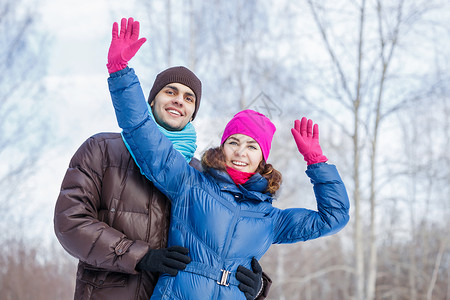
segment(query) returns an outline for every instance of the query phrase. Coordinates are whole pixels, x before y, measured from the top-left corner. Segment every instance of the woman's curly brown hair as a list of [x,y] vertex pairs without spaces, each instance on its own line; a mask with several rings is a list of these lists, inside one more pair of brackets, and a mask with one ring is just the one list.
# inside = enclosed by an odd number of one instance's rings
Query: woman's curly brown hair
[[[271,164],[267,164],[263,159],[259,165],[256,172],[260,173],[268,182],[268,185],[266,191],[273,195],[280,187],[282,181],[282,177],[281,173],[274,168]],[[222,146],[206,150],[201,159],[201,164],[204,169],[212,168],[224,171],[226,170],[225,157]]]

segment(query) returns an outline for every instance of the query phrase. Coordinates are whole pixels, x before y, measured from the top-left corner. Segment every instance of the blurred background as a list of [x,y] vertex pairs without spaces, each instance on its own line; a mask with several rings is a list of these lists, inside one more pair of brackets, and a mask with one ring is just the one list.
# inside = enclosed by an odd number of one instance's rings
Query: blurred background
[[320,139],[324,153],[338,168],[347,187],[351,202],[351,220],[345,229],[333,236],[291,245],[274,245],[260,262],[273,281],[268,299],[368,299],[450,299],[450,2],[442,0],[367,0],[320,1],[218,0],[211,1],[189,0],[86,1],[82,0],[1,0],[0,5],[0,175],[0,299],[73,299],[76,263],[60,246],[53,233],[53,211],[61,183],[71,157],[84,140],[98,132],[119,131],[108,91],[106,62],[113,22],[130,16],[141,22],[141,35],[148,39],[130,65],[140,77],[144,92],[148,94],[156,74],[169,66],[182,65],[189,67],[202,79],[204,90],[199,114],[194,122],[198,135],[198,158],[209,146],[218,145],[224,124],[239,110],[251,108],[268,115],[278,127],[269,161],[284,174],[283,186],[274,205],[281,208],[300,207],[316,209],[312,188],[304,172],[306,166],[289,132],[294,120],[306,116],[320,125]]

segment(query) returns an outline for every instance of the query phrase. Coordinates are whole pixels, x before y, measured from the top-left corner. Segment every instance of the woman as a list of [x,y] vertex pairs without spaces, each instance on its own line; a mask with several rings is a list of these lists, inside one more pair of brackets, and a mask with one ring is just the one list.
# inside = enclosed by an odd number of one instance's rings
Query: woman
[[244,293],[239,290],[236,275],[239,264],[250,269],[252,258],[260,259],[273,243],[294,243],[336,233],[348,223],[349,203],[345,187],[335,167],[324,163],[328,160],[322,153],[318,140],[318,125],[312,126],[312,121],[305,118],[296,121],[292,132],[299,150],[308,164],[306,172],[313,184],[318,207],[318,211],[296,208],[282,210],[272,206],[272,196],[279,188],[282,175],[267,163],[275,127],[266,116],[251,110],[245,110],[235,115],[225,128],[220,147],[207,150],[202,158],[203,172],[190,167],[183,157],[160,131],[152,118],[137,77],[131,68],[119,74],[113,73],[108,80],[110,91],[119,125],[123,130],[122,136],[142,173],[172,201],[171,223],[168,246],[176,245],[188,248],[191,261],[184,270],[173,276],[162,274],[155,288],[152,299],[245,299]]

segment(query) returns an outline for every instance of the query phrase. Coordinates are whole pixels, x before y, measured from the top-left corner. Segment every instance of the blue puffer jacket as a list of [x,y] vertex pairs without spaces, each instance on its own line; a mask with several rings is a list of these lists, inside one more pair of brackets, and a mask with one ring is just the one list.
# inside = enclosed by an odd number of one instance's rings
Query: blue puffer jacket
[[349,202],[345,187],[335,167],[324,163],[309,166],[306,172],[314,186],[318,211],[296,208],[282,210],[272,206],[272,196],[264,192],[267,186],[267,181],[257,173],[242,185],[236,186],[226,172],[210,169],[204,172],[200,172],[189,166],[179,152],[173,148],[171,143],[157,128],[154,122],[148,115],[147,105],[137,77],[132,69],[128,69],[112,74],[108,82],[119,125],[134,157],[141,170],[172,202],[171,224],[168,244],[187,247],[192,261],[184,271],[180,271],[174,278],[164,273],[160,278],[151,299],[245,299],[244,295],[237,287],[236,271],[239,264],[249,268],[252,257],[260,259],[272,243],[294,243],[336,233],[346,225],[349,219]]

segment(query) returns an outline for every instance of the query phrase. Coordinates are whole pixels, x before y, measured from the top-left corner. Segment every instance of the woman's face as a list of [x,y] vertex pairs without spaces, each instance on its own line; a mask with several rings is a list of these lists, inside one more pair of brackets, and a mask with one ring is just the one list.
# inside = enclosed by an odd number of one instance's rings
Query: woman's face
[[234,134],[227,138],[223,146],[226,164],[227,166],[240,171],[254,173],[257,169],[260,163],[263,158],[261,149],[258,143],[252,138],[246,135],[240,134]]

